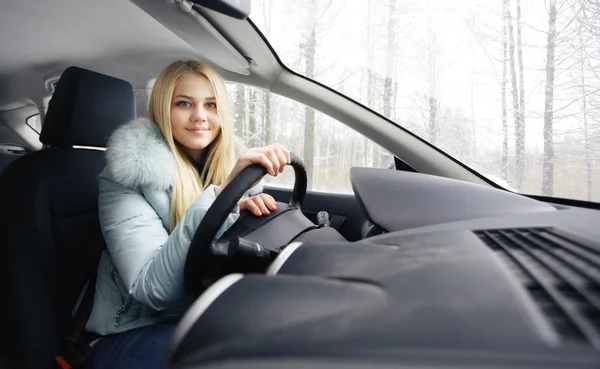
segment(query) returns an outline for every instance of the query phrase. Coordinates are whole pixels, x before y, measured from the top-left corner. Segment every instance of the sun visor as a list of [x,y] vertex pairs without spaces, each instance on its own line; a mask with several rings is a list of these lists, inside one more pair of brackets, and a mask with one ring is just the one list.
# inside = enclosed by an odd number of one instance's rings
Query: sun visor
[[243,75],[249,75],[249,64],[245,57],[205,18],[189,6],[185,1],[180,3],[170,0],[132,0],[133,3],[200,53],[203,57],[226,70]]

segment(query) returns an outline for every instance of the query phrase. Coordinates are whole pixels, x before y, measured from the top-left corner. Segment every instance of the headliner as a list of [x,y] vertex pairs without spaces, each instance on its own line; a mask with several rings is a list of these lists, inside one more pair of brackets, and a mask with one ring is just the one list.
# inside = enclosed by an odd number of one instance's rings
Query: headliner
[[147,82],[167,63],[177,58],[194,58],[211,62],[215,65],[235,74],[248,74],[247,61],[208,23],[201,25],[189,15],[180,10],[173,0],[103,0],[99,1],[59,0],[44,2],[37,0],[3,0],[0,6],[0,47],[4,56],[0,59],[0,105],[31,97],[39,106],[41,97],[47,94],[44,83],[46,79],[59,76],[68,65],[76,65],[127,80],[137,88],[144,88]]

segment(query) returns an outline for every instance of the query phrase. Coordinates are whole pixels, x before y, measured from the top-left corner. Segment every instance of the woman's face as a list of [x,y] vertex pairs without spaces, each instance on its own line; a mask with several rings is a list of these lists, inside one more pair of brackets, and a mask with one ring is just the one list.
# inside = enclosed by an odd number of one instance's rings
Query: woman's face
[[172,131],[174,138],[193,159],[198,160],[201,156],[202,151],[212,143],[220,132],[221,127],[217,109],[217,103],[213,87],[207,78],[194,74],[187,74],[176,83],[171,103],[171,111],[170,115]]

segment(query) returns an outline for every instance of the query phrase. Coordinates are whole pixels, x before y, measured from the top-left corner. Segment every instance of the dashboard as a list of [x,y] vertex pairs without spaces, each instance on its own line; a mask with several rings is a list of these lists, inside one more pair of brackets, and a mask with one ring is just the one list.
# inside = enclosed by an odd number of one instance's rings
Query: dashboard
[[367,218],[379,235],[356,242],[293,243],[283,250],[265,275],[232,274],[215,283],[198,299],[182,320],[170,351],[170,367],[204,368],[600,368],[600,211],[554,206],[502,190],[421,174],[361,168],[353,168],[351,174],[355,195]]

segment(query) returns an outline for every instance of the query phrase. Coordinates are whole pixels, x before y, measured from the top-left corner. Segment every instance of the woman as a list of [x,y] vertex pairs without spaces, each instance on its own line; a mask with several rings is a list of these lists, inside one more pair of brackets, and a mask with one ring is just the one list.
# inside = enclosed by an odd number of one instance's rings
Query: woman
[[[228,109],[227,90],[221,77],[208,65],[195,61],[178,61],[169,65],[159,74],[152,91],[148,108],[148,119],[136,119],[117,129],[111,137],[106,152],[107,166],[99,177],[99,219],[107,247],[99,263],[94,305],[86,330],[105,336],[93,344],[93,367],[98,368],[159,368],[177,319],[193,301],[185,292],[183,280],[184,263],[190,242],[203,216],[223,188],[244,168],[252,164],[261,164],[273,177],[280,173],[290,161],[289,151],[277,144],[249,150],[240,155],[235,151],[233,125]],[[265,193],[243,199],[239,204],[239,211],[247,210],[259,216],[275,210],[275,200]],[[238,214],[232,212],[218,233],[217,238],[236,221]]]

